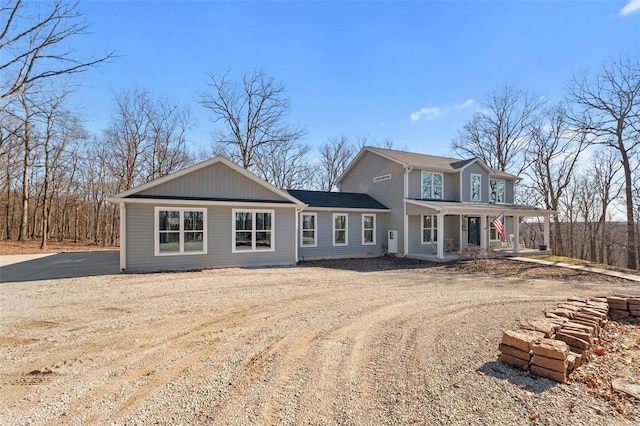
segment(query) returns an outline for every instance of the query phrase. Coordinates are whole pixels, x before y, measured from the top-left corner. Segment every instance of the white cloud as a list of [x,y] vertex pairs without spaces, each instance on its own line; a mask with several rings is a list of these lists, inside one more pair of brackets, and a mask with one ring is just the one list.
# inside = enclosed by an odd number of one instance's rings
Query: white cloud
[[421,120],[430,120],[440,116],[448,113],[453,110],[457,110],[462,109],[469,107],[474,104],[474,99],[469,99],[464,102],[460,104],[447,105],[440,107],[425,107],[417,111],[410,114],[410,120],[414,122]]
[[624,8],[620,11],[620,15],[624,16],[633,13],[640,11],[640,0],[630,0],[628,4],[624,6]]
[[421,119],[429,120],[437,117],[442,114],[440,108],[436,107],[425,107],[416,112],[411,113],[410,116],[411,121],[417,121]]
[[460,109],[472,106],[474,104],[474,100],[473,99],[469,99],[463,103],[456,106],[459,110]]

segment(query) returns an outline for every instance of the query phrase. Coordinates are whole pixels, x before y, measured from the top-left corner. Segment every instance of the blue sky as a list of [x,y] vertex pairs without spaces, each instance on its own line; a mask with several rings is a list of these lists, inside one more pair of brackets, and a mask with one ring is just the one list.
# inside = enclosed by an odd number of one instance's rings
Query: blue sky
[[437,155],[450,155],[450,141],[471,117],[485,94],[506,83],[544,95],[551,101],[561,100],[567,79],[585,69],[596,69],[605,61],[622,54],[640,58],[640,0],[624,1],[476,1],[302,2],[290,1],[272,2],[82,1],[78,7],[92,27],[91,33],[76,41],[75,50],[84,55],[95,55],[115,49],[119,57],[83,75],[82,87],[73,99],[84,111],[87,129],[96,133],[107,126],[115,108],[114,92],[139,86],[190,107],[197,126],[190,134],[190,145],[195,151],[210,146],[216,124],[212,123],[206,110],[197,103],[198,93],[205,89],[206,74],[228,71],[238,76],[259,66],[286,86],[292,103],[289,123],[306,128],[305,142],[317,147],[331,137],[342,134],[352,138],[365,135],[373,140],[392,139],[397,147]]

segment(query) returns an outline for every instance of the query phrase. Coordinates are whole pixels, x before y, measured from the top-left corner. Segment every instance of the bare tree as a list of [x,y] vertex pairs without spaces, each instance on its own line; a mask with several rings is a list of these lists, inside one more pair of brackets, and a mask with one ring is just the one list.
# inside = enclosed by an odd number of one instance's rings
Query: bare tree
[[284,122],[289,112],[290,102],[283,85],[276,82],[262,70],[259,69],[250,74],[244,74],[241,81],[231,79],[228,73],[220,75],[208,74],[207,91],[200,94],[200,104],[211,111],[213,121],[222,123],[222,129],[217,132],[215,141],[217,145],[216,151],[222,153],[246,169],[250,169],[255,163],[255,157],[261,148],[268,145],[284,144],[299,141],[304,134],[303,130],[292,128]]
[[[531,189],[538,193],[546,209],[558,211],[560,200],[571,181],[580,155],[587,145],[584,132],[577,131],[570,126],[565,108],[558,105],[544,112],[544,119],[531,129],[531,142],[528,148],[527,156],[531,161],[531,167],[525,172],[532,181]],[[553,236],[553,250],[557,253],[564,252],[559,216],[556,215],[553,222],[554,229]]]
[[530,130],[535,124],[545,102],[543,97],[521,90],[507,84],[489,94],[469,123],[464,126],[452,143],[452,148],[459,156],[479,158],[494,169],[520,174],[527,166],[525,155],[530,139]]
[[308,155],[311,150],[310,146],[296,141],[286,141],[267,145],[262,147],[255,159],[255,168],[258,172],[258,175],[278,188],[289,189],[297,189],[310,188],[313,184],[316,168],[308,159]]
[[624,175],[627,225],[626,247],[627,251],[627,268],[638,269],[637,248],[635,234],[633,186],[634,157],[640,146],[640,63],[627,58],[620,58],[602,66],[601,70],[595,75],[584,73],[581,77],[574,76],[568,90],[568,99],[574,106],[575,110],[572,116],[575,125],[594,136],[592,143],[607,146],[615,150],[619,155]]
[[79,73],[95,65],[106,61],[113,57],[113,52],[96,58],[80,59],[74,57],[72,49],[66,44],[72,39],[87,32],[88,26],[82,20],[75,3],[68,3],[58,0],[51,3],[31,2],[23,2],[19,0],[0,0],[0,72],[6,80],[0,88],[0,102],[24,92],[33,84],[49,78]]
[[355,146],[349,140],[346,136],[341,135],[331,138],[319,148],[320,152],[320,168],[318,178],[318,187],[323,191],[333,191],[337,189],[337,181],[348,165],[357,153]]

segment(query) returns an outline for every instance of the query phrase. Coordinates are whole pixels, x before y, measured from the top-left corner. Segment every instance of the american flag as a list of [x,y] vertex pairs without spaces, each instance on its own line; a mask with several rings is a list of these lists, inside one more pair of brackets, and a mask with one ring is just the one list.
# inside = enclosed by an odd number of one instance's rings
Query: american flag
[[504,225],[504,215],[503,213],[495,219],[492,223],[496,230],[502,242],[506,242],[505,228]]

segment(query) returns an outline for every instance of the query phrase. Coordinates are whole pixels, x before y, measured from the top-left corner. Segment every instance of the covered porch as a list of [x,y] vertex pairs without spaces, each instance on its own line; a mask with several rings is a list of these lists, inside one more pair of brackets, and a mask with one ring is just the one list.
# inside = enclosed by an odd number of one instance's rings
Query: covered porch
[[[541,252],[538,247],[525,248],[521,241],[520,227],[522,218],[536,217],[543,219],[543,244],[549,249],[550,239],[549,234],[550,216],[556,212],[534,207],[509,204],[494,204],[459,202],[405,199],[405,242],[404,255],[408,257],[442,261],[456,259],[468,256],[474,247],[495,251],[497,255],[514,256]],[[504,241],[500,236],[500,230],[494,226],[493,220],[503,216],[502,227]]]

